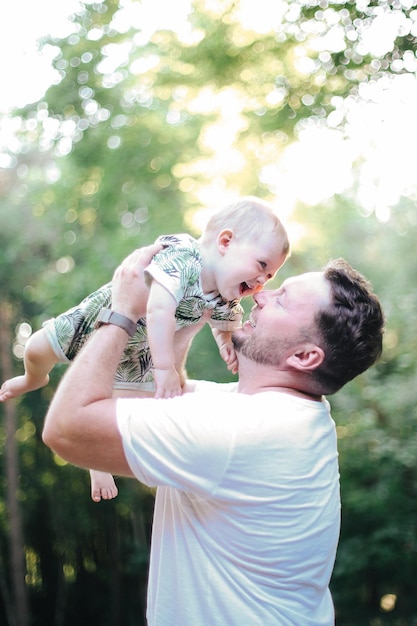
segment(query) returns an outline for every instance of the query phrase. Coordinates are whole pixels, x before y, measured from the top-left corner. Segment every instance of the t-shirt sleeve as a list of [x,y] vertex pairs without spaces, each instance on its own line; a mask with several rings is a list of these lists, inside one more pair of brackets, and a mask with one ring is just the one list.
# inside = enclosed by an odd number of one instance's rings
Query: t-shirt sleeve
[[119,399],[117,405],[117,419],[127,461],[136,478],[150,487],[161,486],[169,486],[185,491],[192,491],[207,495],[215,492],[225,472],[235,442],[235,429],[232,422],[225,421],[221,416],[214,412],[213,393],[196,393],[165,400]]
[[145,277],[149,285],[154,279],[167,289],[175,299],[178,304],[184,296],[187,289],[198,283],[201,272],[201,258],[199,254],[197,246],[192,244],[192,239],[188,240],[183,236],[176,236],[172,235],[159,238],[165,246],[153,259],[145,271]]

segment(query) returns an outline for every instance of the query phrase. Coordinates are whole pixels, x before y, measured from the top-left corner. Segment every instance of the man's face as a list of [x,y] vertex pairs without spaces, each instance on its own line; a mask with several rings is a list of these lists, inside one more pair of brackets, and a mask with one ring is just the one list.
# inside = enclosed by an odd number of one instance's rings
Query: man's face
[[234,332],[233,339],[236,350],[244,356],[259,363],[280,366],[296,347],[307,341],[312,342],[317,341],[317,333],[315,329],[314,318],[317,312],[330,304],[330,285],[321,272],[314,272],[300,275],[286,280],[279,289],[271,291],[263,291],[253,296],[256,303],[248,319],[240,330]]

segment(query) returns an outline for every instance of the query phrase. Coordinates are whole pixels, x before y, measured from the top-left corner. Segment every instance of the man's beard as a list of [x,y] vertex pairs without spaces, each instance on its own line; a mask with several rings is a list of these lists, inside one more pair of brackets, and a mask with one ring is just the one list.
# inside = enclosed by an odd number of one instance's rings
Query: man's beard
[[275,338],[260,340],[253,335],[249,336],[245,336],[234,333],[232,336],[232,342],[236,351],[245,357],[257,363],[264,365],[270,365],[276,367],[282,363],[288,353],[288,348],[292,345],[289,341]]

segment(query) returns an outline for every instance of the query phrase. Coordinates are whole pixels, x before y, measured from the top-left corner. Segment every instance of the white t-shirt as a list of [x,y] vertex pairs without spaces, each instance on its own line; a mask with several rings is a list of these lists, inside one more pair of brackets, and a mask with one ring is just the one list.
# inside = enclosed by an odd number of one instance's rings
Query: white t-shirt
[[228,393],[237,386],[200,383],[198,392],[167,400],[118,399],[118,423],[127,460],[135,476],[146,485],[158,487],[154,515],[148,595],[148,626],[334,626],[334,609],[328,586],[334,563],[340,526],[339,469],[335,428],[327,401],[316,402],[277,392],[268,392],[251,395]]

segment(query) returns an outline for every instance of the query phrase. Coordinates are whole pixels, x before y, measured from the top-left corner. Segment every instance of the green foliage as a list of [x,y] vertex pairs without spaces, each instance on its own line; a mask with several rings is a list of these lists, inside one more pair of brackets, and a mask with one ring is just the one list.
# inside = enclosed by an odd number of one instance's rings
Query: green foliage
[[[0,275],[3,299],[13,310],[11,341],[16,347],[15,330],[25,320],[35,329],[47,318],[69,307],[110,278],[119,261],[135,247],[148,243],[162,233],[200,230],[193,220],[200,208],[216,203],[219,196],[254,194],[269,198],[273,192],[262,178],[262,168],[276,162],[282,152],[306,124],[324,123],[340,99],[358,96],[361,85],[379,80],[382,76],[407,71],[409,55],[416,53],[415,12],[408,3],[295,1],[287,4],[280,27],[264,35],[242,25],[238,18],[239,2],[208,3],[195,0],[190,18],[192,36],[188,42],[171,31],[158,31],[147,42],[139,31],[117,32],[112,24],[119,2],[86,3],[74,20],[74,34],[62,41],[49,40],[60,49],[54,64],[61,77],[40,102],[16,112],[17,146],[9,149],[10,168],[1,172],[0,215]],[[302,225],[305,233],[277,278],[322,267],[329,258],[343,256],[370,278],[383,303],[387,319],[383,362],[331,398],[339,439],[343,513],[342,533],[332,585],[339,626],[383,625],[407,626],[417,620],[415,593],[417,534],[416,402],[417,300],[415,243],[417,226],[416,200],[403,198],[385,223],[357,209],[353,189],[318,206],[298,205],[291,219]],[[43,418],[63,368],[57,368],[49,387],[17,400],[21,486],[18,495],[24,515],[25,547],[33,624],[143,624],[146,577],[153,495],[132,481],[119,480],[119,498],[113,503],[92,504],[89,499],[88,473],[66,465],[43,446],[40,436]],[[187,362],[189,376],[233,380],[216,351],[209,329],[203,329],[194,342]],[[374,57],[362,47],[365,30],[383,13],[405,18],[387,53]],[[6,622],[4,603],[8,586],[8,521],[5,508],[5,475],[0,480],[0,563],[0,622]],[[318,49],[316,44],[337,27],[343,43],[339,49]],[[120,63],[108,64],[110,46],[126,52]],[[22,372],[21,360],[14,358],[15,373]],[[0,447],[4,454],[4,429],[0,430]],[[300,68],[300,59],[308,60],[307,70]],[[392,604],[381,602],[388,595]]]

